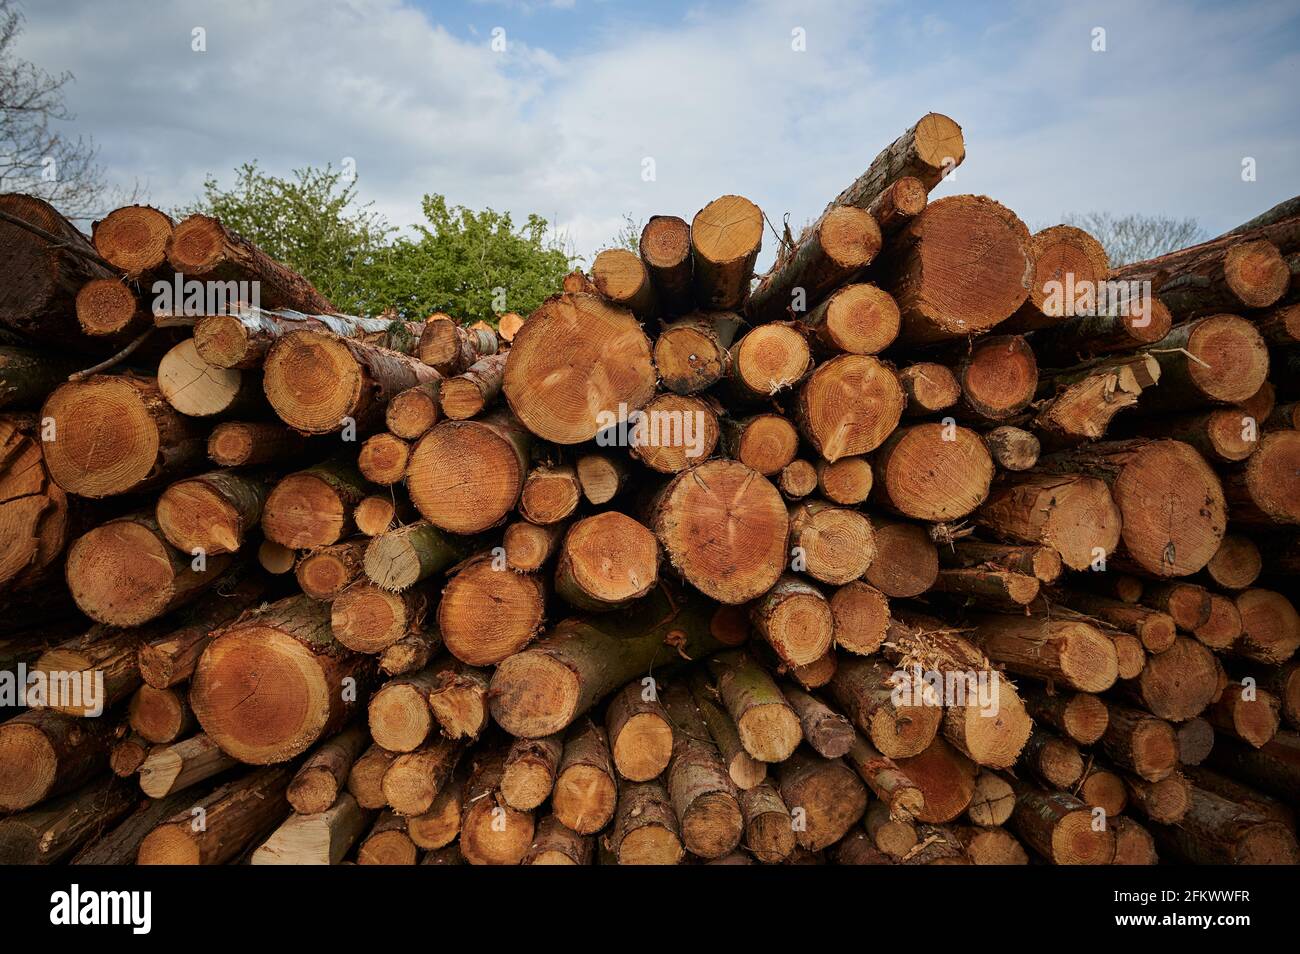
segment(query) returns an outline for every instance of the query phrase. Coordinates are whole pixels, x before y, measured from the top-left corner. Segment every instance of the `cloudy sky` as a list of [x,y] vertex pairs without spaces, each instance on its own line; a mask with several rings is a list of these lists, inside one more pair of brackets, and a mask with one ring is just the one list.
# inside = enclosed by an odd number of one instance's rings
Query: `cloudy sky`
[[[657,212],[690,216],[712,197],[734,191],[756,200],[775,224],[788,214],[795,228],[813,216],[887,144],[926,111],[946,112],[964,127],[969,157],[942,192],[984,192],[1012,207],[1034,228],[1053,223],[1065,212],[1096,210],[1194,216],[1215,234],[1300,191],[1300,120],[1294,98],[1300,75],[1300,7],[1293,0],[970,3],[965,0],[802,0],[795,2],[536,0],[22,0],[28,21],[17,52],[51,71],[71,70],[72,131],[95,137],[111,180],[142,182],[154,204],[172,208],[195,199],[207,173],[229,181],[233,167],[255,158],[272,173],[354,159],[363,195],[398,226],[418,220],[421,195],[440,191],[454,203],[548,216],[585,256],[608,244],[628,214],[638,222]],[[1242,181],[1243,158],[1255,159],[1256,181]],[[206,52],[192,50],[195,28],[206,33]]]

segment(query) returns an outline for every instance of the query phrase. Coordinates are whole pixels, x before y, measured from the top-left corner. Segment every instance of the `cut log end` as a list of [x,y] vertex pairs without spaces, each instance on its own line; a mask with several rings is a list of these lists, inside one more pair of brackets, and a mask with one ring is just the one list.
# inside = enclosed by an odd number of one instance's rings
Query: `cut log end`
[[166,260],[167,243],[172,234],[173,224],[169,216],[158,210],[144,205],[132,205],[115,209],[94,225],[93,240],[96,251],[113,267],[131,277],[138,277],[163,265]]
[[263,386],[267,399],[283,421],[298,431],[309,434],[331,433],[341,428],[359,403],[366,375],[342,339],[315,331],[297,330],[289,333],[277,341],[268,354],[264,366]]
[[139,303],[135,293],[124,283],[116,279],[94,279],[85,284],[77,294],[75,304],[78,323],[86,335],[93,337],[99,337],[118,334],[128,330],[140,313]]

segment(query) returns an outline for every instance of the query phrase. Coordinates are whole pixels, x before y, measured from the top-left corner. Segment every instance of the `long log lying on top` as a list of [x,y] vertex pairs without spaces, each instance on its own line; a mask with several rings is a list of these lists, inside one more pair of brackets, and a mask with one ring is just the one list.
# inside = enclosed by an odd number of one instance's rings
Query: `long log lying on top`
[[172,268],[192,279],[211,281],[257,282],[259,305],[269,309],[285,308],[310,314],[328,314],[334,310],[332,305],[302,276],[272,259],[249,241],[230,231],[216,219],[202,214],[193,214],[176,225],[167,243],[167,259]]
[[387,319],[323,314],[306,314],[287,309],[277,310],[241,305],[230,313],[206,316],[199,319],[194,328],[194,343],[199,355],[210,365],[220,368],[252,368],[260,366],[273,343],[292,331],[311,330],[327,332],[342,338],[354,339],[405,354],[414,354],[422,329],[420,324]]
[[1274,304],[1286,291],[1290,278],[1289,269],[1276,245],[1254,231],[1226,236],[1147,260],[1115,268],[1109,276],[1111,281],[1147,282],[1176,318],[1265,307]]
[[867,209],[895,182],[906,176],[919,180],[926,190],[932,190],[965,159],[965,147],[961,127],[946,115],[928,112],[901,136],[878,154],[866,171],[839,195],[831,205],[846,205]]

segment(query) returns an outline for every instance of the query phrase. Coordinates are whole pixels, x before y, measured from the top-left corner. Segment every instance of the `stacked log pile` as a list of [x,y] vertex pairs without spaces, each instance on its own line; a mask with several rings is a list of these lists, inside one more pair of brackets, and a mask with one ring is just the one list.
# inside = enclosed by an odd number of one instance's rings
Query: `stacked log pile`
[[[960,127],[932,113],[895,141],[754,279],[765,216],[749,199],[727,194],[685,218],[652,217],[636,251],[608,250],[531,314],[468,327],[441,313],[417,322],[342,316],[305,280],[211,218],[120,208],[84,236],[38,199],[0,196],[0,675],[24,675],[0,725],[0,862],[108,864],[680,864],[684,863],[1007,864],[1296,863],[1300,776],[1300,622],[1290,595],[1300,566],[1299,291],[1292,274],[1300,237],[1294,203],[1202,245],[1113,269],[1095,238],[1066,225],[1031,234],[1013,211],[985,196],[930,194],[965,157]],[[158,307],[153,283],[260,289],[227,309]]]

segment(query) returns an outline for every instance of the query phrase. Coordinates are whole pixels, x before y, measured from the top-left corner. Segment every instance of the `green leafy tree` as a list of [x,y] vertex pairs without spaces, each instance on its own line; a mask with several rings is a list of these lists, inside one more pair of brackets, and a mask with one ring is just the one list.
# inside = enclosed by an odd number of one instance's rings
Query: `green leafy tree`
[[543,217],[531,213],[523,226],[516,227],[510,215],[489,209],[478,212],[459,206],[449,206],[443,195],[425,195],[422,205],[427,224],[418,226],[414,238],[401,237],[377,257],[371,272],[371,293],[405,318],[418,319],[438,310],[468,323],[481,319],[494,326],[498,315],[511,310],[525,315],[560,288],[561,280],[570,267],[570,257]]
[[231,229],[257,244],[268,254],[306,276],[343,313],[370,313],[378,310],[369,292],[370,274],[395,230],[368,204],[358,203],[356,178],[332,167],[298,169],[287,179],[266,174],[253,162],[238,167],[233,185],[226,189],[211,175],[205,181],[203,199],[180,214],[199,212],[215,216]]

